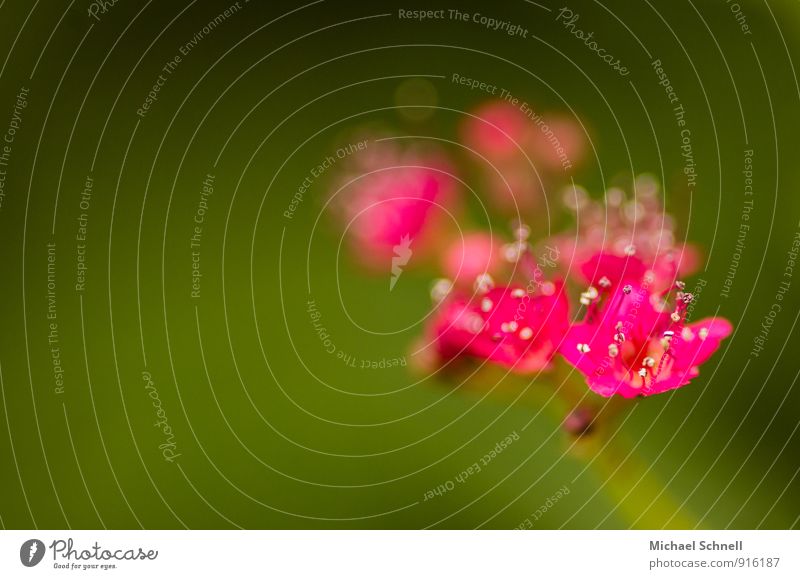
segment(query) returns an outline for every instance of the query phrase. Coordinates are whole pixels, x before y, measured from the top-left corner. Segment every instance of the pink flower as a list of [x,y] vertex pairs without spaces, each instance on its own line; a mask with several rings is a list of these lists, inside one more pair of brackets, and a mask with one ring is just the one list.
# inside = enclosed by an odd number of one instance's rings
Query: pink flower
[[[676,280],[692,274],[698,268],[700,261],[699,251],[692,245],[677,242],[673,219],[662,207],[657,183],[649,175],[638,176],[635,183],[636,197],[627,200],[622,189],[612,188],[607,191],[603,203],[590,199],[584,190],[577,188],[570,188],[564,192],[565,202],[576,210],[579,229],[574,233],[561,235],[551,240],[560,250],[562,267],[569,268],[569,274],[583,283],[594,284],[602,273],[597,275],[596,261],[601,254],[604,259],[612,256],[626,261],[628,268],[638,268],[640,264],[656,276],[656,289],[669,289]],[[632,280],[637,276],[628,273]]]
[[336,212],[344,229],[348,244],[364,264],[377,269],[386,269],[400,247],[405,254],[405,262],[412,254],[418,257],[430,252],[433,246],[437,245],[442,231],[453,219],[447,212],[453,209],[456,198],[455,182],[450,164],[437,152],[401,151],[394,145],[384,142],[371,145],[375,149],[362,158],[356,158],[349,164],[333,203]]
[[531,122],[519,109],[506,101],[495,100],[484,104],[473,111],[473,115],[466,119],[463,132],[465,143],[493,162],[498,162],[514,157],[527,146]]
[[[606,397],[618,394],[627,398],[652,395],[684,386],[699,374],[699,368],[718,348],[721,341],[732,332],[732,324],[723,318],[707,318],[691,324],[685,324],[686,309],[693,299],[691,294],[676,291],[676,307],[670,313],[661,296],[651,292],[647,284],[652,281],[652,276],[647,276],[642,284],[630,284],[593,288],[582,294],[582,303],[588,304],[586,319],[570,328],[560,350],[561,354],[586,377],[589,387],[595,392]],[[683,285],[678,281],[677,288],[682,289]]]
[[578,164],[582,161],[585,153],[586,135],[580,124],[566,117],[556,115],[552,116],[548,114],[541,125],[537,125],[537,129],[531,136],[531,149],[535,158],[545,165],[547,169],[554,171],[560,171]]
[[527,373],[547,368],[568,325],[568,304],[562,283],[544,283],[539,295],[531,296],[523,287],[515,285],[495,288],[480,292],[471,301],[462,296],[451,297],[442,304],[439,315],[434,321],[432,331],[437,350],[443,362],[461,356],[485,359],[509,368],[519,373]]
[[672,254],[659,255],[648,265],[632,253],[625,255],[618,255],[600,252],[594,255],[580,265],[578,277],[593,286],[609,284],[615,287],[626,282],[637,284],[649,277],[653,291],[663,291],[673,287],[680,272]]
[[583,155],[585,139],[579,125],[567,118],[557,115],[549,116],[533,110],[526,102],[524,112],[521,105],[516,106],[504,100],[493,100],[480,106],[465,120],[462,132],[464,143],[484,159],[478,158],[488,194],[493,205],[506,212],[528,211],[538,205],[543,196],[543,190],[554,178],[563,177],[565,169],[577,163]]
[[632,255],[621,256],[601,252],[594,255],[580,265],[580,276],[592,286],[609,284],[615,287],[629,281],[640,284],[648,270],[643,261]]
[[466,144],[495,163],[517,159],[522,152],[527,153],[536,166],[541,163],[546,170],[563,170],[566,161],[570,166],[582,160],[585,147],[585,135],[581,126],[570,118],[556,114],[544,114],[527,104],[524,113],[521,105],[515,106],[505,100],[492,100],[478,107],[465,122],[463,133]]
[[651,279],[650,284],[654,290],[662,291],[670,288],[675,284],[680,273],[678,265],[673,254],[669,253],[654,256],[649,266],[631,252],[621,255],[600,252],[592,256],[580,265],[578,277],[593,286],[609,283],[615,287],[626,282],[641,283],[646,277]]
[[471,284],[480,274],[494,274],[500,264],[500,254],[503,242],[487,233],[479,232],[473,232],[454,239],[444,253],[442,261],[443,270],[446,277],[453,280],[456,285]]

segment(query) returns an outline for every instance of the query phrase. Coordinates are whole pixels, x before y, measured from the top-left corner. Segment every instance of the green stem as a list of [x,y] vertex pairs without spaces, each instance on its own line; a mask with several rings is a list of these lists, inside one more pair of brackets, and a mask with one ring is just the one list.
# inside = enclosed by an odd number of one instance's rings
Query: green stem
[[580,412],[591,421],[591,427],[583,433],[574,433],[570,439],[570,451],[573,457],[587,465],[600,482],[605,493],[615,503],[617,511],[630,526],[637,528],[658,529],[662,528],[679,529],[695,528],[697,522],[664,485],[663,481],[649,463],[641,459],[636,447],[626,435],[622,423],[637,401],[615,396],[609,399],[599,397],[589,391],[581,376],[563,364],[557,370],[558,384],[562,384],[558,391],[559,397],[567,407],[569,412]]
[[[567,414],[577,411],[585,413],[592,426],[583,434],[566,434],[570,456],[586,465],[606,494],[616,506],[616,511],[630,527],[644,529],[694,529],[699,523],[665,486],[663,481],[649,463],[640,458],[636,447],[624,433],[624,418],[637,402],[617,396],[607,399],[590,392],[580,374],[564,364],[558,363],[546,382],[557,387],[556,397],[546,406],[554,419],[562,424]],[[503,369],[490,367],[484,369],[470,382],[479,392],[488,384],[495,384],[494,397],[511,400],[516,398],[521,388],[529,387],[528,394],[521,402],[539,408],[550,396],[544,384],[529,385],[529,378],[510,376]]]
[[635,528],[654,529],[693,529],[698,522],[681,506],[649,463],[641,459],[625,435],[603,422],[599,428],[580,437],[572,448],[574,456],[588,465],[603,486],[603,491],[609,496],[628,525]]

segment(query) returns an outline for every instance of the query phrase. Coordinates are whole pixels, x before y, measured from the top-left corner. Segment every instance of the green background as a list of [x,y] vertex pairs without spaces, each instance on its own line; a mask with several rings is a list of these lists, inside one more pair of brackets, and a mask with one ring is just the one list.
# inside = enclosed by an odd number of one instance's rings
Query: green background
[[[90,3],[5,1],[0,7],[0,132],[5,132],[20,87],[31,90],[12,148],[0,217],[0,366],[2,373],[0,428],[0,522],[6,528],[164,528],[517,527],[565,485],[570,491],[533,524],[537,528],[672,526],[797,528],[799,512],[797,317],[800,279],[793,280],[760,358],[749,352],[774,299],[800,219],[798,145],[798,5],[793,2],[740,2],[752,35],[743,34],[728,4],[721,1],[569,2],[583,27],[632,71],[623,79],[554,20],[560,4],[515,1],[458,6],[528,28],[528,38],[512,37],[471,22],[398,20],[397,9],[452,8],[445,4],[247,2],[181,59],[144,119],[135,114],[164,66],[202,27],[230,5],[225,2],[118,2],[96,21],[87,14]],[[680,233],[707,250],[700,278],[707,282],[695,315],[723,314],[737,329],[690,387],[633,403],[618,433],[665,491],[656,500],[622,468],[613,476],[595,465],[616,460],[606,448],[590,468],[561,430],[547,381],[488,380],[484,389],[413,377],[406,368],[352,369],[324,351],[305,310],[310,292],[337,347],[365,360],[405,356],[428,309],[431,271],[409,271],[390,295],[385,277],[369,277],[338,247],[339,235],[323,208],[329,182],[316,180],[290,221],[282,216],[304,176],[366,124],[406,134],[457,140],[459,122],[486,96],[449,81],[453,72],[502,86],[542,109],[570,112],[588,127],[592,157],[572,176],[598,196],[621,175],[651,171],[665,182],[667,208],[677,216]],[[649,64],[660,57],[688,114],[699,177],[694,193],[686,190],[678,131],[665,94]],[[393,108],[401,77],[430,76],[439,106],[426,121],[410,121]],[[750,228],[729,298],[719,297],[736,246],[743,200],[744,149],[754,149],[755,198]],[[48,342],[47,248],[56,243],[56,302],[65,390],[57,393]],[[206,174],[216,176],[201,242],[202,297],[191,298],[191,227]],[[88,226],[86,290],[75,291],[77,216],[87,174],[94,180]],[[441,496],[424,501],[425,493],[451,480],[514,431],[520,437],[480,472]],[[141,374],[150,372],[181,456],[172,462],[162,459],[157,418]],[[563,215],[529,216],[538,223],[564,225]]]

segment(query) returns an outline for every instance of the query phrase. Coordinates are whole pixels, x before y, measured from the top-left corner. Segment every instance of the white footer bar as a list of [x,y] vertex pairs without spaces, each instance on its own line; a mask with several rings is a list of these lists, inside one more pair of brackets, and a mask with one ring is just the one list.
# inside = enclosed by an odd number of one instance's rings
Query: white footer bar
[[574,577],[763,577],[767,578],[800,577],[800,531],[310,531],[4,531],[0,533],[0,577],[174,577],[177,572],[208,576],[249,577],[401,578]]

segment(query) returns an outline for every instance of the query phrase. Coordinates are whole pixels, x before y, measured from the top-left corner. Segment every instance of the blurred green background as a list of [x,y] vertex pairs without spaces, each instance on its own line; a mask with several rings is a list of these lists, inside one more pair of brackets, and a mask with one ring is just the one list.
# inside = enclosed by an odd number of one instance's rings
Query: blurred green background
[[[799,279],[793,279],[760,357],[749,355],[784,275],[788,252],[800,225],[800,164],[797,160],[800,94],[796,72],[800,7],[796,2],[739,2],[741,17],[724,1],[459,3],[459,10],[521,25],[526,38],[447,18],[421,22],[398,18],[398,9],[450,9],[437,3],[241,2],[222,19],[231,2],[118,2],[102,11],[87,1],[37,3],[9,0],[0,5],[0,133],[12,123],[18,92],[29,89],[7,160],[0,218],[0,254],[5,265],[0,290],[2,394],[0,420],[0,523],[7,528],[218,528],[324,528],[517,528],[564,486],[570,491],[534,522],[534,528],[667,526],[797,528],[800,511],[797,327]],[[720,311],[737,329],[690,387],[633,403],[616,438],[637,454],[621,464],[610,448],[571,452],[546,380],[488,382],[485,389],[417,379],[406,368],[354,369],[325,351],[306,310],[310,294],[336,347],[360,360],[405,357],[429,307],[430,271],[409,271],[390,295],[385,277],[368,277],[338,246],[338,234],[323,210],[329,181],[315,180],[290,221],[282,216],[309,170],[352,139],[352,128],[367,124],[406,134],[457,140],[461,120],[487,96],[449,81],[453,73],[500,85],[540,108],[575,115],[587,128],[593,144],[591,159],[570,175],[597,196],[619,176],[650,172],[664,179],[666,207],[677,216],[680,233],[707,251],[698,317]],[[687,112],[699,184],[688,192],[674,114],[650,64],[660,58]],[[427,77],[435,90],[437,108],[424,120],[411,120],[393,108],[402,77]],[[744,149],[753,149],[754,210],[729,298],[719,297],[737,245],[742,210]],[[555,20],[564,5],[581,17],[577,24],[627,65],[631,75],[619,76]],[[192,298],[194,221],[207,175],[214,175],[198,251],[201,294]],[[520,438],[463,483],[425,501],[426,493],[453,480],[513,432]],[[79,217],[86,212],[85,289],[77,290]],[[163,83],[146,115],[136,115],[161,73]],[[647,470],[648,487],[628,471],[635,462]],[[535,215],[531,221],[563,225],[563,217]],[[88,176],[93,183],[88,209],[80,206]],[[63,390],[56,383],[53,346],[63,375]],[[172,438],[153,424],[166,418]],[[48,255],[53,255],[52,284],[48,290]]]

